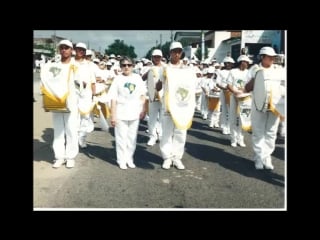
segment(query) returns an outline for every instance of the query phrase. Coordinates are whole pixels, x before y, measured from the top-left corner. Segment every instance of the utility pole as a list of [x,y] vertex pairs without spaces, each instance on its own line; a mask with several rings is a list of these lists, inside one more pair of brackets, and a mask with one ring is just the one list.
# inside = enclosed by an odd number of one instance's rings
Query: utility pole
[[160,34],[160,48],[162,45],[162,34]]
[[53,38],[54,44],[53,44],[55,55],[58,51],[57,50],[56,35],[56,30],[54,30],[54,40]]
[[171,30],[171,42],[173,42],[173,30]]
[[201,49],[201,53],[202,57],[201,60],[203,61],[204,60],[205,50],[205,45],[204,36],[204,32],[205,31],[201,30],[201,44],[202,42]]

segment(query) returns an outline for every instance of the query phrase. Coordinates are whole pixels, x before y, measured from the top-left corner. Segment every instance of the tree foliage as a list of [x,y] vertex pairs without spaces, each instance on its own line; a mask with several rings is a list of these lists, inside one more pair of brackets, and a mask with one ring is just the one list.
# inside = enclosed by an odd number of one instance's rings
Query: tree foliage
[[162,51],[163,57],[166,57],[164,58],[168,59],[170,55],[169,50],[169,49],[171,42],[166,42],[165,44],[161,45],[160,44],[151,48],[147,53],[144,58],[151,59],[152,51],[155,49],[160,49]]
[[[202,58],[202,51],[201,47],[198,47],[196,51],[195,50],[195,55],[200,61]],[[205,45],[205,50],[204,59],[208,58],[208,49]]]
[[105,54],[109,55],[112,54],[124,56],[127,56],[133,59],[137,57],[137,56],[134,50],[136,49],[132,46],[131,45],[129,46],[126,44],[125,44],[123,40],[116,39],[113,43],[108,46],[108,49],[105,49]]

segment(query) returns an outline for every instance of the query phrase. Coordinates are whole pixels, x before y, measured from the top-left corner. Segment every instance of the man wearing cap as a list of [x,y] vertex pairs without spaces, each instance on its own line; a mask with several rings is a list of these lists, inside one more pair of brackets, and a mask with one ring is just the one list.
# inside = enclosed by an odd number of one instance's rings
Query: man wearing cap
[[54,98],[60,95],[63,95],[62,99],[66,98],[66,105],[69,111],[70,112],[62,112],[56,111],[52,112],[54,134],[53,145],[53,149],[55,157],[53,168],[57,168],[66,163],[66,168],[72,168],[74,165],[74,159],[77,155],[79,151],[78,141],[79,117],[77,102],[77,96],[74,83],[75,72],[74,59],[71,58],[72,54],[73,44],[68,40],[61,40],[58,45],[61,57],[61,61],[46,64],[40,76],[41,78],[41,90],[45,95],[49,91],[54,94],[51,96]]
[[[164,161],[161,168],[170,169],[171,165],[173,165],[181,170],[186,169],[181,160],[183,156],[187,133],[187,129],[191,126],[193,116],[195,108],[195,101],[196,75],[194,70],[186,66],[180,62],[183,48],[180,42],[172,42],[170,46],[170,61],[165,68],[163,78],[158,81],[156,85],[156,90],[159,91],[163,88],[164,93],[162,99],[161,122],[163,134],[160,143],[160,150]],[[179,112],[179,108],[185,110],[189,114],[187,115],[183,113],[180,114],[187,117],[187,122],[182,122],[185,124],[181,128],[181,119],[177,120],[177,116],[176,111]],[[185,77],[186,81],[181,83],[181,79],[179,79],[169,76],[170,72],[174,77],[174,71],[177,75],[178,70],[181,75]],[[183,75],[184,73],[191,74],[187,76]],[[181,84],[180,86],[174,85],[178,83]],[[179,70],[183,68],[183,71]],[[188,101],[184,100],[188,99]]]
[[251,117],[252,125],[252,141],[254,153],[255,168],[259,170],[264,168],[269,169],[274,169],[272,162],[271,155],[275,149],[275,143],[277,135],[277,131],[281,115],[280,117],[272,106],[271,108],[272,99],[276,96],[270,96],[271,98],[266,111],[257,108],[255,101],[254,87],[258,71],[262,70],[271,80],[274,79],[273,82],[286,76],[278,76],[282,73],[276,69],[278,68],[274,63],[275,58],[276,54],[273,48],[269,47],[262,47],[259,53],[261,62],[252,66],[249,71],[247,76],[250,80],[245,86],[245,92],[249,92],[253,91],[253,96]]
[[156,142],[156,141],[161,139],[162,135],[162,131],[160,119],[161,115],[160,110],[161,112],[161,103],[160,101],[163,91],[158,92],[155,88],[155,84],[159,79],[163,78],[163,74],[164,68],[161,61],[162,55],[162,51],[159,49],[154,49],[152,53],[152,62],[153,64],[147,73],[147,86],[149,98],[149,107],[148,111],[149,115],[148,124],[149,135],[149,140],[147,143],[148,146],[153,146]]
[[86,139],[87,133],[92,132],[94,128],[92,118],[91,120],[90,114],[92,110],[93,104],[92,99],[92,95],[94,95],[96,91],[96,80],[92,65],[90,61],[86,60],[86,52],[87,48],[84,43],[80,42],[76,44],[75,51],[76,51],[75,62],[77,69],[75,76],[76,77],[75,82],[78,92],[79,98],[78,106],[81,118],[80,117],[79,140],[79,144],[81,148],[87,147],[86,143]]

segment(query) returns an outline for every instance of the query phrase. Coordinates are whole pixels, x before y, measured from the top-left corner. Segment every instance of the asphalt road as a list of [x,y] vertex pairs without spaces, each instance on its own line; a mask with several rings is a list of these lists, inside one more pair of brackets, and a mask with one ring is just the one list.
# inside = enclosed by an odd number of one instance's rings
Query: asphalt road
[[141,121],[135,158],[136,169],[121,170],[116,163],[113,128],[108,132],[102,131],[99,125],[99,118],[95,124],[96,128],[88,137],[88,146],[86,150],[81,150],[76,159],[76,166],[72,169],[68,169],[63,166],[58,169],[53,169],[52,164],[54,157],[52,149],[53,132],[51,114],[43,111],[39,90],[39,73],[34,73],[34,94],[33,131],[33,180],[33,204],[34,210],[141,210],[206,210],[286,210],[286,188],[285,139],[278,137],[276,149],[272,156],[275,168],[273,171],[265,170],[259,171],[255,169],[252,159],[253,153],[250,133],[245,134],[246,148],[232,148],[227,136],[221,134],[221,129],[210,129],[196,112],[193,124],[189,130],[183,160],[186,170],[180,170],[173,168],[166,170],[161,168],[162,161],[158,143],[152,147],[147,146],[146,122]]

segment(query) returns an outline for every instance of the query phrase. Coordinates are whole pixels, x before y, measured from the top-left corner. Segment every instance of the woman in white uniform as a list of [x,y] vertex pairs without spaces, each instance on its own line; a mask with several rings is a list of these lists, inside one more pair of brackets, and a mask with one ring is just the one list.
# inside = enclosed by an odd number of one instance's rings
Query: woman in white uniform
[[123,57],[120,61],[121,73],[114,78],[109,91],[109,96],[111,100],[111,124],[115,129],[116,152],[118,165],[122,169],[127,169],[127,165],[130,168],[135,168],[133,156],[136,148],[136,143],[139,121],[145,117],[146,111],[146,102],[145,98],[146,94],[146,87],[140,75],[133,73],[133,61],[128,57]]

